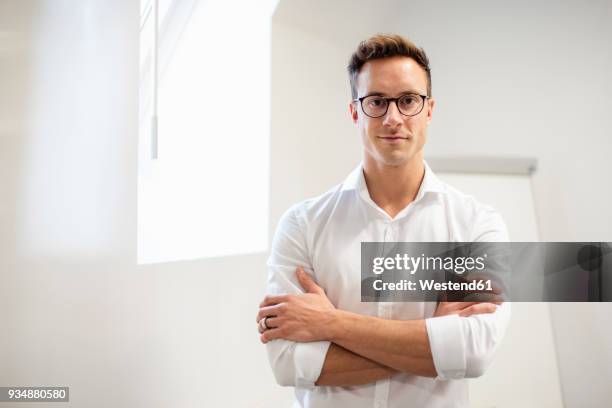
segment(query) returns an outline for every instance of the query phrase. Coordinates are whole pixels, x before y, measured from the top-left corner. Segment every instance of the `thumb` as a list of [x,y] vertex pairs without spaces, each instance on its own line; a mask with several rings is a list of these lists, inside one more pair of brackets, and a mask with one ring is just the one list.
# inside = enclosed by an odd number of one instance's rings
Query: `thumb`
[[311,276],[304,271],[302,267],[296,267],[296,273],[297,277],[300,284],[307,293],[322,293],[323,289],[317,285]]

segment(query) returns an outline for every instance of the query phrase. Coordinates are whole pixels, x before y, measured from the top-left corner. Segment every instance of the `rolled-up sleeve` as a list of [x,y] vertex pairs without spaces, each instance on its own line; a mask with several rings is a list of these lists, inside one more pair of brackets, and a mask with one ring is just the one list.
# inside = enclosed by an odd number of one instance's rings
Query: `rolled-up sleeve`
[[505,302],[493,313],[483,314],[460,318],[457,314],[426,319],[426,325],[434,364],[439,379],[475,378],[483,375],[493,358],[495,352],[502,340],[510,319],[511,303]]
[[[502,340],[510,321],[511,311],[511,302],[505,302],[496,308],[496,312],[463,317],[452,315],[437,317],[426,319],[426,326],[433,360],[439,379],[475,378],[484,374]],[[507,242],[509,238],[506,226],[500,214],[492,208],[487,206],[482,206],[475,213],[472,223],[472,230],[470,236],[472,242]]]
[[[312,268],[305,237],[306,235],[305,224],[300,216],[300,205],[291,208],[282,216],[273,240],[271,253],[267,263],[268,271],[267,293],[272,295],[285,294],[296,294],[304,292],[297,280],[295,273],[296,267],[302,266],[306,272],[312,273]],[[330,342],[326,341],[303,343],[280,339],[271,341],[266,344],[269,361],[278,385],[307,388],[313,388],[320,375]]]

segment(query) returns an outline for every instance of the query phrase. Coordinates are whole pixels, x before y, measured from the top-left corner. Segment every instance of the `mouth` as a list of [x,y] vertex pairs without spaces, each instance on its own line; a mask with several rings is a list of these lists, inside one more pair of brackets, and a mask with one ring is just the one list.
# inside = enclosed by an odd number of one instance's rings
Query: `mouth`
[[408,137],[394,136],[378,136],[378,138],[383,140],[392,142],[396,142],[409,139]]

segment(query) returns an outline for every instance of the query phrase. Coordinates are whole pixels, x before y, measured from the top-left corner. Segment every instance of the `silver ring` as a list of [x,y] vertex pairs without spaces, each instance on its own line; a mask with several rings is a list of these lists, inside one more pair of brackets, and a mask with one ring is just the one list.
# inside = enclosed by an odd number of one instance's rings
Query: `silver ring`
[[267,317],[263,317],[265,318],[261,320],[263,320],[263,324],[264,330],[267,330],[271,328],[267,325],[267,320],[269,317],[270,316],[265,316]]

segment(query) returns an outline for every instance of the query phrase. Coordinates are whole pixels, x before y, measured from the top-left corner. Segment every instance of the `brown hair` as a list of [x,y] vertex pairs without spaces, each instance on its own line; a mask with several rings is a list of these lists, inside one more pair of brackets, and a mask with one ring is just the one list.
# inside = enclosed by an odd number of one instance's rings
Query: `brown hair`
[[357,77],[361,69],[365,63],[372,60],[400,56],[409,57],[416,61],[419,66],[425,70],[427,77],[427,96],[431,96],[431,74],[428,57],[423,49],[418,47],[410,40],[399,35],[391,34],[377,34],[361,42],[349,60],[348,69],[351,91],[353,99],[357,98]]

